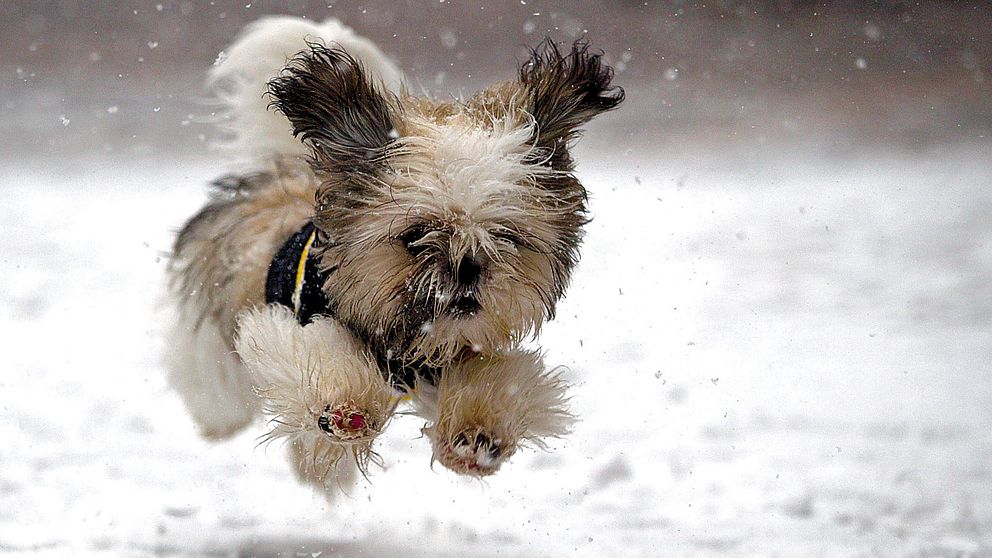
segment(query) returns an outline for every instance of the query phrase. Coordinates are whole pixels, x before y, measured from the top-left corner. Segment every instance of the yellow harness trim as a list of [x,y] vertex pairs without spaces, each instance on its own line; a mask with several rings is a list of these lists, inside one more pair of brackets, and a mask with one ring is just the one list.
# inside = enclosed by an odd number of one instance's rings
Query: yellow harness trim
[[303,248],[297,267],[294,286],[294,291],[292,297],[293,308],[295,314],[299,314],[301,305],[301,296],[305,273],[306,264],[311,246],[315,239],[316,231],[312,231]]

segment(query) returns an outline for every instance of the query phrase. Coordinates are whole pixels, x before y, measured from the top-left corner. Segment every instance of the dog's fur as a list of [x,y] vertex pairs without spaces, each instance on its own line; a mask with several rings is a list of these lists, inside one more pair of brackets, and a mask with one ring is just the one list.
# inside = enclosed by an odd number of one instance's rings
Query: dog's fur
[[[586,213],[586,191],[575,177],[569,146],[589,119],[620,104],[624,91],[611,85],[612,71],[581,41],[565,53],[549,40],[538,47],[514,80],[495,85],[462,102],[416,97],[399,87],[400,73],[376,47],[333,20],[317,26],[287,17],[256,22],[228,51],[212,80],[223,91],[226,125],[248,172],[217,181],[213,200],[180,231],[170,269],[173,295],[179,300],[180,320],[175,331],[178,354],[170,376],[205,435],[222,438],[244,427],[261,407],[273,420],[272,436],[288,438],[301,477],[329,489],[374,458],[372,443],[397,407],[396,384],[411,391],[415,407],[430,422],[423,430],[432,442],[435,460],[456,472],[473,475],[492,474],[524,442],[567,432],[564,386],[555,371],[546,369],[539,354],[518,347],[553,316],[577,259]],[[286,240],[311,219],[318,229],[313,249],[326,276],[323,291],[330,302],[326,315],[302,326],[287,308],[265,302],[265,279],[270,260]],[[261,113],[253,93],[265,82],[273,111]],[[268,67],[282,55],[285,69]]]

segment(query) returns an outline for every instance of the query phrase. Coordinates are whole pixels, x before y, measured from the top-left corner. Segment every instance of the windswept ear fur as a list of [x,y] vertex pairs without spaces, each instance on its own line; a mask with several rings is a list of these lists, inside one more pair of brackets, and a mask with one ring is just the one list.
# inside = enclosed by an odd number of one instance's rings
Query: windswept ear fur
[[579,134],[581,126],[600,113],[616,108],[624,100],[624,90],[618,86],[611,86],[614,70],[602,63],[602,54],[590,52],[588,43],[580,39],[573,44],[569,53],[563,54],[551,39],[547,38],[531,52],[531,59],[520,68],[519,79],[526,92],[527,103],[526,108],[536,121],[537,129],[535,138],[537,145],[552,150],[551,165],[558,168],[572,164],[566,152],[568,142]]
[[359,61],[340,48],[308,41],[309,50],[300,53],[290,61],[280,75],[269,82],[268,91],[272,98],[271,104],[291,121],[294,134],[312,148],[314,169],[335,172],[366,171],[384,156],[385,149],[391,141],[394,127],[389,103],[371,79]]

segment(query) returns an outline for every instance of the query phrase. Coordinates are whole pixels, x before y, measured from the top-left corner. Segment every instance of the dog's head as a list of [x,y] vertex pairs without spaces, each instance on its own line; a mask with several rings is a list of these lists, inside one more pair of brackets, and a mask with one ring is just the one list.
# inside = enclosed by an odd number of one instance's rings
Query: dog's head
[[269,84],[274,106],[290,119],[294,131],[312,150],[311,166],[320,180],[315,220],[320,232],[321,263],[330,273],[325,288],[337,317],[371,339],[382,339],[394,357],[440,363],[467,349],[494,350],[535,331],[553,315],[575,265],[586,217],[586,191],[572,173],[574,165],[568,149],[585,122],[622,102],[624,90],[611,85],[612,70],[581,41],[565,53],[546,40],[522,67],[516,80],[495,85],[460,103],[383,93],[354,58],[341,50],[314,43]]

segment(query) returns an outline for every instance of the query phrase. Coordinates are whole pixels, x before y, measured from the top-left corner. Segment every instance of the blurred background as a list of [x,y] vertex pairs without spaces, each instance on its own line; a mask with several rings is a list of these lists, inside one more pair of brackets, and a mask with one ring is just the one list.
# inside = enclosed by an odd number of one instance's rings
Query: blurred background
[[992,58],[992,11],[985,2],[930,2],[678,1],[656,2],[610,1],[419,2],[193,1],[7,1],[0,4],[0,90],[4,153],[47,157],[82,152],[113,153],[120,156],[198,152],[210,130],[199,124],[207,112],[200,104],[204,73],[243,25],[267,13],[293,14],[317,20],[336,16],[380,44],[408,74],[411,83],[439,95],[469,93],[493,80],[510,78],[530,47],[547,35],[563,42],[586,37],[616,67],[617,79],[628,91],[627,107],[612,118],[619,140],[633,140],[664,152],[692,139],[731,148],[775,141],[810,143],[824,149],[847,149],[851,141],[879,141],[917,150],[959,139],[987,137],[992,123],[989,65]]
[[[407,2],[2,0],[0,8],[0,345],[0,554],[37,556],[992,556],[992,6],[988,2],[606,1]],[[574,152],[593,216],[574,283],[539,339],[549,364],[565,364],[579,424],[549,452],[523,451],[483,484],[429,468],[431,454],[414,417],[398,417],[377,443],[386,467],[332,503],[295,482],[279,447],[256,447],[262,422],[227,442],[204,442],[164,379],[162,329],[171,322],[161,288],[174,232],[206,200],[206,183],[228,170],[211,150],[211,108],[202,84],[207,71],[246,23],[276,12],[320,20],[336,16],[394,56],[414,90],[456,97],[513,74],[545,35],[567,43],[583,37],[603,52],[628,96],[621,109],[595,119]]]

